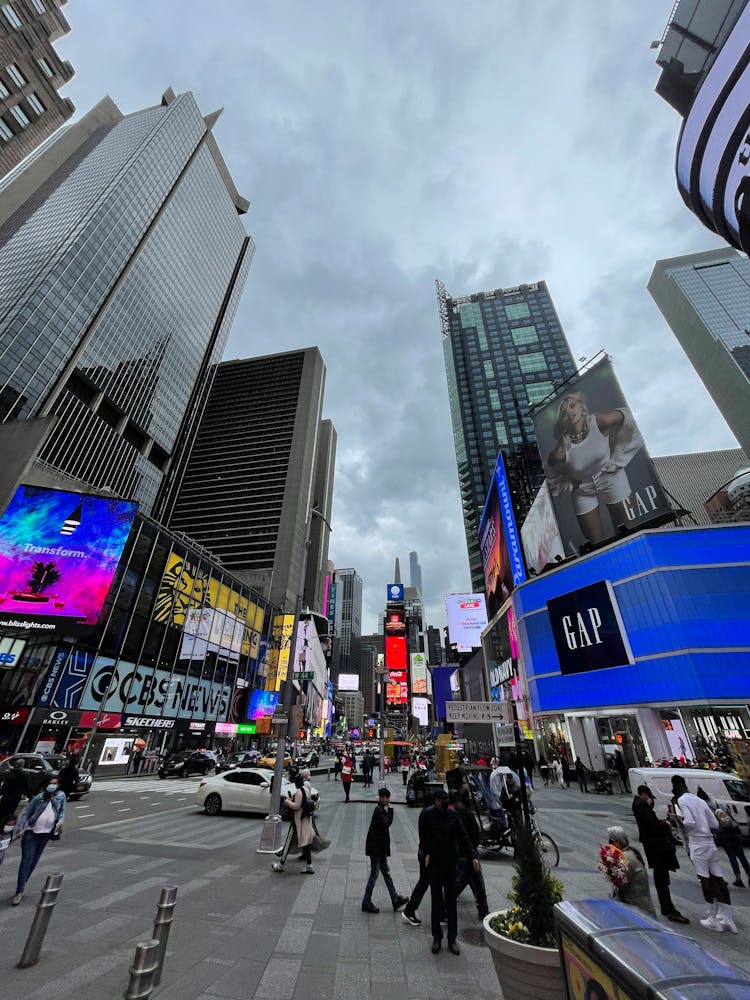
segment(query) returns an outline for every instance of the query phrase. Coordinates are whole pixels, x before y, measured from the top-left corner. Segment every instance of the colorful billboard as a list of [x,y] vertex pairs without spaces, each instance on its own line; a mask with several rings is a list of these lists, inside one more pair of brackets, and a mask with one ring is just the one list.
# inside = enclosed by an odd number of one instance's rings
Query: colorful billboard
[[445,596],[449,635],[451,644],[455,645],[458,652],[469,652],[474,648],[481,647],[481,633],[487,625],[488,621],[484,594],[450,594]]
[[529,572],[533,571],[538,575],[548,563],[560,562],[565,559],[565,550],[556,520],[555,513],[548,485],[545,480],[531,507],[521,528],[521,536],[524,553]]
[[266,678],[265,689],[271,691],[279,691],[282,683],[287,679],[292,633],[294,629],[294,615],[276,615],[272,622],[272,640],[271,647],[268,653],[268,672]]
[[411,671],[411,686],[412,694],[417,695],[424,695],[428,694],[428,686],[427,659],[424,653],[418,652],[410,655]]
[[420,726],[429,726],[429,700],[424,697],[412,697],[412,715],[418,719]]
[[387,599],[388,603],[394,602],[397,603],[402,603],[404,600],[404,584],[399,583],[388,584],[387,591]]
[[343,673],[339,675],[337,686],[339,691],[358,691],[359,689],[360,680],[359,675]]
[[278,703],[279,696],[277,692],[256,689],[251,692],[247,710],[247,719],[256,720],[259,718],[273,715],[275,709]]
[[68,632],[96,625],[137,511],[137,505],[128,501],[31,486],[20,486],[0,519],[0,625],[23,629],[29,632],[63,630]]
[[510,602],[504,614],[499,617],[491,628],[483,637],[484,656],[487,667],[491,701],[501,702],[505,700],[504,685],[517,681],[520,652],[516,624],[513,608]]
[[750,103],[750,6],[746,6],[718,52],[703,81],[683,124],[677,148],[676,169],[678,188],[685,203],[703,224],[739,250],[750,253]]
[[535,411],[533,416],[538,446],[545,469],[559,530],[567,555],[576,555],[586,543],[596,544],[669,515],[671,510],[632,413],[627,405],[609,359],[605,358],[570,383],[549,402]]
[[503,456],[499,453],[496,466],[479,523],[479,538],[484,570],[488,617],[492,618],[510,594],[514,586],[526,580],[526,573],[513,509],[510,489],[505,471]]

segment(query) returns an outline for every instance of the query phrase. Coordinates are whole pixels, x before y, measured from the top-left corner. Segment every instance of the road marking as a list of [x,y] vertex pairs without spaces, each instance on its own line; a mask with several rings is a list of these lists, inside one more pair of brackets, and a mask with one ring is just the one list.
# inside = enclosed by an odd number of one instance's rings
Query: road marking
[[91,910],[97,910],[104,909],[130,898],[134,894],[141,892],[161,884],[163,880],[161,876],[147,879],[135,883],[125,889],[114,892],[102,897],[90,903],[84,904],[84,908]]
[[130,811],[132,810],[128,807],[125,808],[116,810],[119,812],[117,813],[121,813]]
[[[89,830],[106,828],[124,822],[119,820],[96,824],[85,828]],[[186,807],[181,807],[163,811],[160,815],[166,815],[174,813],[184,813]]]
[[79,818],[87,818],[96,814],[94,813],[88,813],[84,814],[79,812],[78,817]]
[[121,804],[126,800],[112,800],[111,799],[110,804]]

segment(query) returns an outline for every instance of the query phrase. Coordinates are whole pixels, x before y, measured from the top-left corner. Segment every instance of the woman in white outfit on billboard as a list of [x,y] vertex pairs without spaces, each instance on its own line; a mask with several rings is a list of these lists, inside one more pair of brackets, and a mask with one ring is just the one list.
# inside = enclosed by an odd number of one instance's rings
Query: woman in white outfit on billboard
[[549,486],[553,495],[570,492],[575,513],[582,532],[587,541],[594,543],[602,541],[609,536],[603,525],[599,503],[601,497],[606,504],[614,526],[630,521],[626,507],[632,493],[625,466],[645,443],[629,409],[624,407],[597,414],[590,414],[584,395],[570,392],[560,401],[555,429],[557,445],[548,457]]

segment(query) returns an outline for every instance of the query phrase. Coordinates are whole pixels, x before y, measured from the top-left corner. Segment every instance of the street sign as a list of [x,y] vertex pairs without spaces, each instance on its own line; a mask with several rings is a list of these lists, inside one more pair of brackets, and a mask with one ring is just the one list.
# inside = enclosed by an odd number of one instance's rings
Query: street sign
[[496,702],[482,702],[450,701],[446,704],[446,722],[492,723],[506,723],[507,705]]
[[504,724],[499,726],[498,725],[497,734],[498,740],[502,743],[506,742],[515,743],[516,728],[514,724]]
[[294,672],[294,679],[299,680],[313,680],[315,676],[314,671],[308,671],[304,672]]

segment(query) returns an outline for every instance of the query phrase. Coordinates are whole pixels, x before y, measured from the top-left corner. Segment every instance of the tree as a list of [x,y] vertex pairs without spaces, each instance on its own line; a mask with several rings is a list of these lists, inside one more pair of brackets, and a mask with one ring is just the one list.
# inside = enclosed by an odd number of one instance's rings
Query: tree
[[45,563],[41,561],[35,561],[33,565],[33,570],[30,579],[26,582],[32,594],[38,595],[58,581],[60,578],[60,574],[54,562]]

